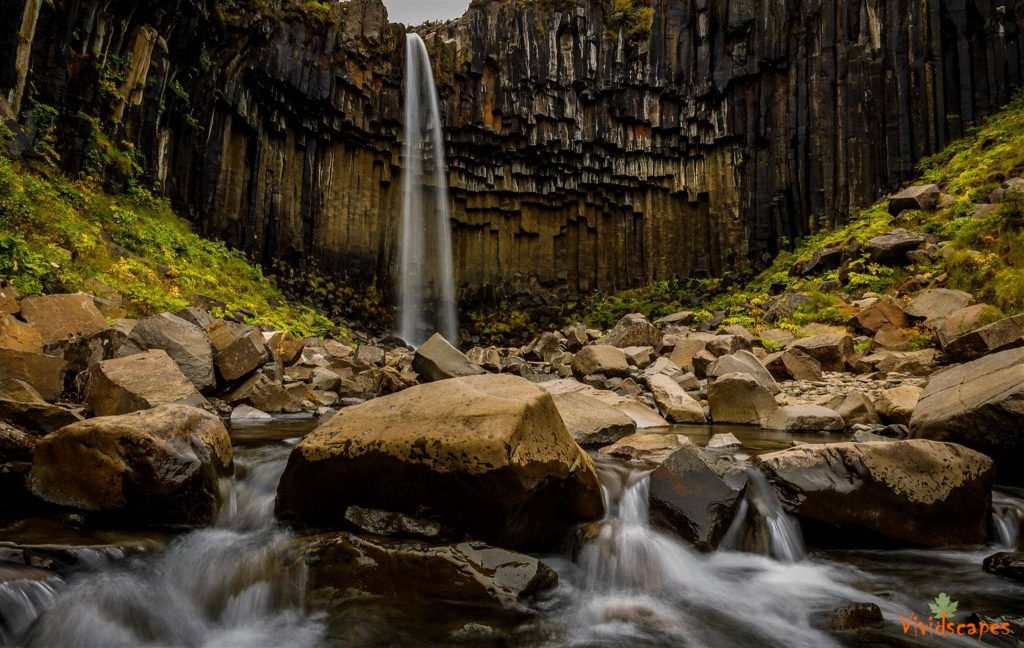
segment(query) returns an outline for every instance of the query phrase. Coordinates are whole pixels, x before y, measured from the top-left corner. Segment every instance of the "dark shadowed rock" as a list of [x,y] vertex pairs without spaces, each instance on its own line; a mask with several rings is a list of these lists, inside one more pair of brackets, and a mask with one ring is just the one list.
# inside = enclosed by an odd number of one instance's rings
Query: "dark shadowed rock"
[[467,357],[454,347],[440,334],[434,334],[431,338],[416,350],[412,365],[413,370],[419,375],[422,382],[436,381],[459,377],[483,374],[484,370],[479,366],[469,361]]
[[866,245],[866,250],[874,261],[887,264],[906,262],[906,253],[916,249],[924,243],[924,237],[904,229],[896,229],[886,234],[875,237],[869,240]]
[[119,521],[168,525],[209,523],[214,516],[219,500],[218,478],[227,473],[232,461],[232,448],[227,431],[219,418],[202,410],[180,405],[166,405],[128,415],[103,417],[75,423],[45,437],[36,446],[30,480],[32,492],[46,502],[91,512],[116,514]]
[[983,567],[985,571],[1001,577],[1024,582],[1024,553],[1016,552],[1002,552],[989,556],[984,560]]
[[882,612],[878,605],[873,603],[852,603],[847,605],[830,610],[818,612],[811,616],[810,621],[813,626],[831,632],[849,632],[872,628],[879,628],[883,626],[884,620]]
[[52,432],[64,426],[82,420],[82,415],[65,408],[50,404],[30,385],[24,381],[14,378],[0,379],[0,419],[30,431],[44,433]]
[[428,519],[478,538],[513,547],[552,548],[576,524],[600,518],[603,508],[599,484],[592,461],[571,438],[550,395],[522,378],[494,374],[451,379],[419,386],[342,410],[304,439],[292,453],[278,489],[277,512],[283,519],[302,526],[338,527],[349,505],[400,512]]
[[800,519],[809,543],[821,546],[943,546],[981,544],[987,540],[992,488],[995,472],[991,458],[958,445],[920,440],[872,443],[807,444],[757,457],[754,462],[768,477],[786,508]]

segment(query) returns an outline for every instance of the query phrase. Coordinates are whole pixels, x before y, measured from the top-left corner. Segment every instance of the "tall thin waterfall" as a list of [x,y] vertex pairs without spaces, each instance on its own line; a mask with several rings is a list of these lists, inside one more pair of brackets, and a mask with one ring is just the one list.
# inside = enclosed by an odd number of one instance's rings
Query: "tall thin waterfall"
[[[438,95],[427,50],[420,35],[409,33],[406,39],[405,99],[403,198],[401,232],[400,263],[398,282],[399,304],[399,336],[409,344],[417,346],[438,331],[452,343],[457,342],[458,328],[457,322],[452,247],[445,155]],[[425,167],[433,166],[430,184]]]

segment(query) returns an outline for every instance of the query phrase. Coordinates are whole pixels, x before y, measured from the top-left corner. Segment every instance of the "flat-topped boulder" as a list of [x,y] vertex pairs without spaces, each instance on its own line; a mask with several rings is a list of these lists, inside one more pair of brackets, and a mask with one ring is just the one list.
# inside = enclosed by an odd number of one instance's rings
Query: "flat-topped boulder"
[[765,430],[792,432],[841,432],[845,430],[846,425],[842,417],[836,411],[817,405],[805,404],[801,405],[792,405],[781,407],[774,412],[761,424]]
[[0,378],[0,420],[15,424],[23,429],[38,433],[47,433],[52,432],[64,426],[81,420],[82,416],[76,412],[49,403],[27,382],[14,378]]
[[505,374],[463,377],[426,384],[342,410],[302,440],[291,455],[278,489],[277,512],[282,519],[302,527],[337,528],[345,523],[346,508],[353,506],[405,513],[436,522],[479,539],[515,548],[553,548],[575,524],[599,519],[603,513],[601,491],[593,463],[568,434],[551,395],[526,380]]
[[658,373],[648,378],[647,383],[651,389],[654,400],[663,416],[673,423],[691,423],[702,424],[707,422],[704,410],[700,403],[692,397],[674,380],[666,375]]
[[821,334],[799,339],[790,344],[790,348],[802,351],[819,362],[823,370],[827,371],[840,372],[845,370],[847,361],[854,355],[854,346],[852,337],[846,333],[835,332]]
[[100,332],[107,328],[106,319],[96,307],[91,296],[83,293],[74,294],[57,294],[34,297],[26,297],[21,300],[21,317],[40,334],[44,345],[68,341],[75,338],[87,337]]
[[627,357],[621,349],[614,346],[602,344],[596,344],[584,348],[574,356],[571,366],[574,374],[579,378],[599,374],[609,377],[627,377],[631,374]]
[[988,455],[996,461],[998,482],[1024,485],[1024,429],[1021,424],[1024,419],[1024,347],[989,355],[974,361],[947,369],[932,376],[920,397],[910,420],[911,434],[917,438],[958,443]]
[[435,334],[416,350],[412,365],[413,370],[418,374],[422,382],[436,381],[465,376],[478,375],[486,372],[478,365],[473,363],[463,354],[439,334]]
[[610,444],[624,437],[636,433],[637,423],[627,414],[594,396],[585,390],[556,392],[552,394],[555,404],[568,431],[575,441],[582,446],[597,446]]
[[23,352],[41,354],[44,350],[42,338],[38,331],[33,327],[17,320],[11,315],[0,313],[0,349],[4,349]]
[[954,361],[965,362],[977,359],[985,355],[1019,347],[1024,347],[1024,314],[1005,318],[963,334],[949,341],[944,347],[945,354]]
[[818,381],[822,379],[822,370],[821,363],[803,351],[797,348],[790,348],[768,355],[763,362],[764,366],[776,380],[787,380]]
[[776,394],[781,391],[775,379],[769,371],[754,354],[746,350],[739,350],[731,354],[721,356],[707,368],[708,378],[713,379],[729,374],[736,373],[746,374],[753,377],[772,394]]
[[635,422],[637,429],[644,429],[666,427],[670,424],[658,412],[637,400],[620,395],[612,391],[594,388],[571,378],[556,380],[542,382],[537,385],[554,396],[565,393],[576,392],[583,393],[607,405],[628,416]]
[[661,464],[682,447],[693,445],[692,441],[686,436],[666,431],[664,432],[645,432],[626,437],[609,446],[603,448],[598,452],[603,455],[642,464],[648,467],[653,467]]
[[898,329],[906,328],[910,325],[910,321],[903,309],[902,305],[890,296],[885,295],[873,300],[854,315],[849,322],[850,327],[857,331],[867,334],[874,334],[886,327],[890,327]]
[[137,322],[128,337],[117,352],[119,358],[155,349],[162,349],[171,357],[185,375],[200,392],[216,385],[214,366],[214,351],[208,336],[205,331],[194,324],[170,313],[163,314],[143,319]]
[[86,392],[86,403],[97,416],[107,416],[128,413],[170,403],[202,404],[206,401],[166,352],[162,350],[153,350],[142,353],[100,362],[91,367]]
[[774,413],[778,406],[772,393],[758,382],[756,378],[748,374],[733,373],[722,376],[709,385],[708,398],[712,421],[716,423],[727,423],[751,425],[760,425]]
[[987,541],[991,494],[995,473],[992,460],[979,453],[955,444],[918,440],[870,443],[805,444],[782,451],[761,455],[755,459],[755,465],[767,475],[786,509],[798,517],[809,543],[816,546],[862,547],[875,546],[914,546],[931,547],[982,544]]
[[926,320],[946,317],[957,311],[972,305],[974,301],[973,296],[963,291],[940,288],[923,290],[909,301],[904,308],[905,314],[912,319]]
[[877,411],[884,422],[909,425],[913,411],[916,407],[923,390],[919,387],[914,385],[902,385],[882,392],[874,404]]
[[895,194],[890,200],[888,206],[889,213],[894,216],[898,215],[905,210],[915,210],[934,211],[942,194],[940,188],[933,184],[911,186]]
[[873,260],[880,263],[889,264],[906,262],[906,253],[921,247],[925,240],[922,235],[901,228],[870,239],[866,245],[866,251]]
[[219,479],[228,472],[232,462],[232,446],[225,426],[217,416],[196,408],[178,405],[165,405],[160,407],[127,415],[94,418],[67,426],[45,437],[36,445],[30,478],[31,491],[38,497],[53,504],[89,512],[112,515],[111,519],[128,524],[140,523],[164,525],[209,523],[215,515],[219,501]]

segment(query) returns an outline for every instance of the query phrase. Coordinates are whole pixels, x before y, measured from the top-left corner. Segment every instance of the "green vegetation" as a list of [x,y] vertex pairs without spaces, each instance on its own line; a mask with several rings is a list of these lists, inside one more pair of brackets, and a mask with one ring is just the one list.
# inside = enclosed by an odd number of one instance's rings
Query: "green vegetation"
[[241,253],[194,234],[187,223],[175,215],[166,202],[137,187],[122,195],[113,195],[91,180],[73,182],[45,163],[34,169],[0,154],[0,277],[8,278],[23,295],[84,290],[101,282],[121,294],[131,316],[176,310],[195,303],[213,304],[214,315],[247,313],[249,321],[291,330],[301,335],[318,335],[334,329],[333,323],[309,307],[288,303],[275,283]]
[[622,31],[628,41],[639,41],[646,40],[649,36],[653,25],[654,11],[651,0],[606,0],[606,26],[609,32],[615,35]]

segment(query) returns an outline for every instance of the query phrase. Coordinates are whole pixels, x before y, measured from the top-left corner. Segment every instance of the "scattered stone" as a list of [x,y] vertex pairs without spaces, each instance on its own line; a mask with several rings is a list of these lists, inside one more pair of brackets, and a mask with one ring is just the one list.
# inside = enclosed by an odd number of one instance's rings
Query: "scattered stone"
[[[669,358],[675,365],[681,368],[693,364],[693,357],[706,350],[708,343],[716,337],[715,335],[706,333],[691,333],[684,336],[673,336],[674,340],[674,346]],[[712,356],[713,361],[716,356]]]
[[477,375],[485,373],[483,369],[477,365],[470,362],[468,358],[452,345],[441,334],[435,334],[416,350],[412,365],[413,370],[420,376],[421,381],[425,382],[438,381],[458,377]]
[[628,361],[624,353],[620,348],[603,344],[599,344],[586,347],[576,354],[572,362],[573,373],[579,378],[599,374],[609,377],[628,377],[630,373]]
[[907,303],[904,309],[905,314],[910,318],[922,320],[936,319],[946,317],[973,304],[974,300],[972,295],[962,291],[940,288],[924,290]]
[[911,186],[894,195],[889,201],[888,210],[891,215],[896,216],[905,210],[911,210],[934,211],[938,204],[941,194],[940,188],[934,184]]
[[662,333],[641,314],[635,313],[623,317],[601,342],[607,345],[620,348],[642,346],[656,347],[660,345]]
[[771,392],[759,383],[756,378],[747,374],[727,374],[720,377],[709,386],[708,397],[712,420],[716,423],[726,423],[759,425],[775,412],[778,406]]
[[822,367],[818,361],[803,351],[797,348],[791,348],[783,351],[771,354],[766,357],[763,364],[775,380],[789,380],[820,381],[822,377]]
[[728,449],[740,447],[742,446],[742,442],[731,433],[720,433],[712,436],[712,438],[707,443],[706,448],[711,449]]
[[879,443],[806,444],[755,458],[755,464],[768,476],[786,509],[800,518],[807,541],[818,546],[859,547],[878,545],[931,547],[982,544],[987,540],[991,493],[995,473],[991,458],[958,445],[919,440]]
[[294,395],[281,383],[277,381],[265,372],[261,371],[252,376],[223,398],[231,405],[248,405],[260,411],[272,413],[297,413],[302,411],[302,402],[306,394],[306,386],[297,383],[298,395]]
[[1024,347],[1024,314],[1003,319],[955,338],[944,345],[944,351],[948,357],[957,362],[966,362],[977,359],[986,355],[1020,347]]
[[153,350],[130,356],[99,362],[90,369],[86,393],[86,403],[97,416],[119,415],[146,409],[169,403],[201,404],[207,402],[164,350]]
[[21,299],[21,317],[40,334],[44,345],[67,341],[96,334],[107,328],[106,319],[95,306],[91,297],[83,293],[74,294],[55,294]]
[[327,589],[349,597],[356,595],[400,599],[404,604],[413,601],[439,601],[520,609],[529,598],[556,587],[558,579],[556,573],[544,563],[532,557],[474,542],[440,546],[418,541],[392,541],[358,536],[346,533],[313,536],[305,542],[306,562],[310,565],[309,590]]
[[828,333],[796,340],[790,345],[790,349],[797,349],[816,359],[825,371],[841,372],[845,370],[848,359],[853,356],[854,350],[852,337],[843,333]]
[[849,322],[849,326],[855,330],[867,334],[874,334],[884,328],[890,327],[901,329],[908,327],[910,322],[901,305],[891,296],[886,295],[872,301],[855,315]]
[[642,433],[623,438],[612,445],[600,449],[599,454],[642,464],[653,467],[661,464],[679,449],[692,443],[687,436],[669,433]]
[[847,427],[852,427],[856,425],[871,425],[881,423],[881,419],[872,401],[862,391],[852,391],[844,395],[835,396],[824,405],[841,416]]
[[650,365],[652,361],[653,347],[625,347],[623,351],[630,365],[634,366],[640,369],[644,369]]
[[[372,345],[364,344],[359,346],[355,353],[355,360],[368,366],[380,366],[384,364],[386,353],[385,349]],[[435,334],[436,337],[444,338],[438,334]]]
[[906,253],[920,247],[925,241],[923,236],[904,229],[896,229],[886,234],[872,238],[866,243],[866,251],[874,261],[887,264],[899,263],[906,260]]
[[184,374],[198,390],[202,391],[214,386],[216,382],[214,371],[213,348],[205,331],[194,324],[174,315],[166,313],[143,319],[134,326],[130,335],[116,352],[116,357],[124,357],[155,349],[162,349],[172,358]]
[[1024,553],[1016,552],[999,552],[988,557],[984,560],[983,567],[986,572],[994,574],[1001,577],[1024,582]]
[[35,432],[48,433],[75,422],[82,420],[82,416],[76,412],[49,403],[27,382],[14,378],[0,379],[0,419],[29,431]]
[[671,378],[663,374],[657,374],[648,378],[647,382],[652,391],[654,400],[663,416],[673,423],[693,423],[702,424],[706,423],[706,417],[702,406],[694,399],[676,382]]
[[981,452],[995,459],[1000,483],[1024,484],[1024,435],[1019,421],[1024,420],[1024,349],[1014,349],[989,355],[969,363],[947,369],[932,376],[920,397],[910,422],[913,437],[957,443]]
[[272,351],[275,357],[279,358],[282,363],[286,366],[291,365],[298,361],[304,347],[304,341],[298,338],[289,331],[275,331],[270,334],[266,341],[267,345]]
[[691,326],[696,320],[696,314],[691,311],[680,311],[655,320],[655,324],[665,326]]
[[205,331],[214,321],[207,311],[195,306],[189,306],[176,312],[176,316],[197,326]]
[[353,505],[416,515],[482,539],[518,548],[552,548],[578,523],[600,519],[603,509],[600,485],[592,461],[571,438],[550,395],[529,382],[512,376],[492,374],[457,378],[418,386],[342,410],[303,439],[292,453],[278,487],[277,512],[282,519],[303,526],[330,528],[343,523],[346,507]]
[[0,375],[6,378],[12,378],[22,380],[31,385],[46,401],[54,401],[59,398],[64,388],[64,376],[66,365],[62,359],[54,356],[0,348]]
[[46,502],[86,511],[113,514],[117,520],[165,525],[209,523],[213,519],[219,500],[219,478],[227,473],[232,461],[232,447],[226,428],[217,416],[195,408],[178,405],[166,405],[127,415],[95,418],[70,425],[43,438],[36,446],[30,479],[31,491]]
[[272,421],[274,417],[270,414],[247,405],[243,404],[236,407],[232,410],[230,418],[232,423],[249,423],[263,421]]
[[920,387],[909,385],[905,385],[883,391],[879,398],[875,403],[875,407],[883,421],[905,425],[909,425],[914,410],[923,391]]
[[725,355],[720,357],[707,368],[708,379],[718,378],[725,375],[738,373],[752,376],[766,389],[773,394],[780,393],[780,388],[770,372],[750,351],[739,350],[730,355]]
[[797,432],[843,432],[846,427],[844,420],[837,412],[824,407],[813,405],[790,405],[778,409],[761,425],[765,429],[774,431]]
[[671,530],[696,547],[703,550],[714,550],[730,524],[743,493],[730,487],[721,477],[710,460],[694,444],[687,444],[668,457],[650,477],[650,494],[651,522],[657,526]]
[[947,316],[925,321],[925,327],[934,331],[941,347],[945,348],[950,342],[959,337],[983,326],[991,307],[985,304],[977,304],[956,311]]
[[[259,368],[269,360],[269,354],[261,333],[253,327],[239,326],[235,327],[218,327],[220,342],[214,342],[214,347],[218,350],[215,357],[216,369],[223,380],[230,383],[249,375]],[[231,339],[226,339],[225,331],[229,332]],[[209,338],[214,341],[214,335]]]

